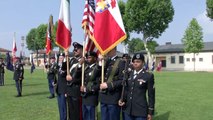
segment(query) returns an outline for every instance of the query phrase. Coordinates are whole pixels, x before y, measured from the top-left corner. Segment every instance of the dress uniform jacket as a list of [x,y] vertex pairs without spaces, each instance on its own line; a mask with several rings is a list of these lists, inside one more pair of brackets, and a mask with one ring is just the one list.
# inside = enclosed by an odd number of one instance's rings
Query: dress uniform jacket
[[18,63],[15,64],[14,69],[14,74],[13,79],[17,81],[18,80],[20,80],[20,77],[23,81],[24,77],[23,78],[24,74],[24,69],[22,64],[18,62]]
[[67,81],[67,93],[68,95],[74,97],[78,97],[76,98],[80,97],[80,93],[81,77],[81,70],[77,69],[78,67],[78,63],[80,58],[77,58],[73,57],[72,59],[71,57],[70,64],[70,75],[72,76],[72,80],[71,81]]
[[64,62],[60,65],[58,65],[58,79],[57,83],[56,92],[58,94],[65,94],[66,92],[66,87],[67,83],[66,79],[67,71],[67,66],[66,62]]
[[51,63],[49,69],[49,70],[47,74],[47,78],[53,80],[55,79],[57,71],[57,63],[53,62],[55,63]]
[[87,65],[85,68],[85,74],[84,78],[85,83],[86,91],[87,92],[83,93],[83,98],[82,96],[83,103],[84,105],[93,106],[97,106],[98,104],[98,98],[99,86],[99,82],[101,70],[95,65],[97,64],[93,64],[91,65]]
[[[107,85],[108,87],[105,92],[102,92],[98,95],[100,96],[100,100],[102,103],[109,104],[117,104],[119,99],[120,99],[121,92],[122,86],[123,75],[123,71],[125,67],[125,62],[116,56],[112,59],[110,59],[106,62],[105,69],[104,79],[106,79],[103,81],[107,82]],[[115,66],[116,68],[113,78],[112,76],[112,80],[110,80],[109,76],[114,73],[111,72]],[[119,62],[117,66],[115,64],[117,59],[118,61],[119,59]]]
[[4,63],[0,63],[0,73],[5,73],[4,66],[6,65]]
[[[155,95],[154,80],[154,76],[153,74],[148,72],[142,71],[137,75],[135,79],[134,78],[134,72],[133,70],[130,74],[129,78],[127,81],[127,85],[125,89],[126,90],[125,93],[126,104],[123,111],[130,115],[137,116],[147,117],[147,114],[153,115],[154,113]],[[146,94],[148,90],[148,102]]]

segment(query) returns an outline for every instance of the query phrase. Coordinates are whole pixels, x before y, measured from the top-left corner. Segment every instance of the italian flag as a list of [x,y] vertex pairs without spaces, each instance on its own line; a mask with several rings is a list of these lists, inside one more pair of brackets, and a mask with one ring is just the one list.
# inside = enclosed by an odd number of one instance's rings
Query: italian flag
[[126,34],[123,23],[119,8],[117,0],[97,0],[96,3],[96,10],[94,28],[94,33],[91,37],[91,38],[102,55],[104,55],[109,52],[109,51],[115,47],[121,42],[126,39]]
[[68,50],[71,44],[71,32],[70,15],[70,0],[61,0],[60,10],[58,24],[56,36],[56,44],[60,47],[64,49],[65,51],[69,51]]

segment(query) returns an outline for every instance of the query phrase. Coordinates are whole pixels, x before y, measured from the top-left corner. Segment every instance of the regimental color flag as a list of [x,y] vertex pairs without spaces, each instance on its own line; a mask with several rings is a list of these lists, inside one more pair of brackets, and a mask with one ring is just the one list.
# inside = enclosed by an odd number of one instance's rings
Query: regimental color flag
[[49,21],[46,34],[46,54],[49,55],[52,49],[52,44],[51,39],[52,35],[51,37],[53,26],[53,16],[51,15],[50,14]]
[[68,51],[69,48],[71,44],[71,32],[70,15],[70,0],[61,0],[60,10],[58,24],[56,36],[56,44],[62,48],[66,51]]
[[85,50],[88,51],[98,52],[97,48],[95,46],[94,42],[90,39],[90,35],[93,36],[94,29],[95,13],[95,5],[94,0],[85,0],[85,6],[83,15],[82,26],[83,30],[84,28],[85,34]]
[[126,39],[126,35],[123,23],[120,12],[117,0],[97,0],[96,5],[96,10],[94,26],[94,32],[91,38],[102,55],[104,55],[119,44],[121,42]]
[[17,47],[16,44],[16,34],[14,33],[13,39],[13,43],[12,54],[12,58],[15,58],[16,56]]

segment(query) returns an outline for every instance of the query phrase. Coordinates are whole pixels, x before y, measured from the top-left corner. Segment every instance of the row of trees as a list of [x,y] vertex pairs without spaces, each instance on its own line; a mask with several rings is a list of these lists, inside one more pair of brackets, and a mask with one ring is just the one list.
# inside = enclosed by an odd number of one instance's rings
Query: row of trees
[[[170,0],[127,0],[127,2],[119,1],[119,5],[121,13],[123,18],[125,29],[127,33],[128,37],[123,43],[128,45],[129,51],[131,53],[137,52],[141,50],[146,50],[147,52],[150,64],[149,63],[150,67],[153,59],[152,55],[154,52],[156,46],[158,46],[157,42],[154,40],[161,36],[162,33],[167,29],[170,22],[172,22],[174,14],[174,9]],[[183,37],[182,42],[185,46],[185,51],[192,53],[198,53],[203,47],[203,36],[202,29],[196,20],[193,18],[185,32]],[[37,51],[45,48],[45,40],[46,36],[47,24],[42,24],[35,28],[31,29],[26,38],[27,44],[27,48],[30,50]],[[207,3],[207,14],[212,20],[213,16],[213,0],[207,0],[206,5]],[[55,41],[55,35],[57,27],[57,23],[55,23],[52,38],[53,41]],[[140,38],[131,38],[130,36],[132,33],[141,36]]]

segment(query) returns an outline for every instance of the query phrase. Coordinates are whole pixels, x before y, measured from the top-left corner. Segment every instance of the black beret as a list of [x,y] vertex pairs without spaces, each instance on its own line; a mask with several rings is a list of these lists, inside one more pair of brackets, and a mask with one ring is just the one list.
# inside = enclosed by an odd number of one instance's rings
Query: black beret
[[136,59],[142,60],[144,63],[144,55],[141,53],[138,53],[134,54],[134,55],[132,59],[132,62]]
[[122,59],[124,57],[128,58],[129,56],[129,55],[125,53],[124,55],[123,53]]
[[55,56],[51,56],[50,59],[55,59]]
[[74,49],[83,49],[83,46],[80,44],[76,42],[73,42]]
[[3,59],[1,56],[0,59]]
[[65,57],[65,53],[60,53],[59,56],[61,56]]
[[95,52],[91,52],[93,51],[89,52],[86,53],[86,57],[91,56],[98,58],[97,57],[97,53]]

